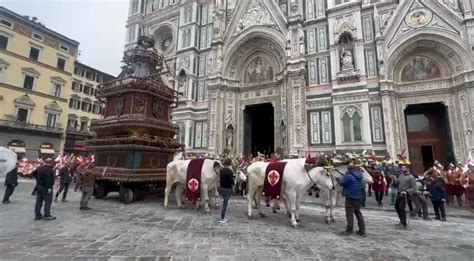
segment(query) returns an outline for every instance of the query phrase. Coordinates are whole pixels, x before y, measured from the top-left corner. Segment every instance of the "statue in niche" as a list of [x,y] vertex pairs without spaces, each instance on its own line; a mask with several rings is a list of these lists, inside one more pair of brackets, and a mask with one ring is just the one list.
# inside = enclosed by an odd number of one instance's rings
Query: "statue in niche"
[[344,49],[341,55],[342,71],[349,71],[354,69],[353,60],[352,56],[351,51],[344,51]]
[[283,147],[287,146],[285,145],[286,137],[286,126],[283,120],[282,119],[280,127],[281,143],[282,147]]
[[233,147],[233,135],[234,129],[232,125],[233,124],[229,124],[227,128],[226,129],[227,133],[226,138],[227,149],[231,150]]

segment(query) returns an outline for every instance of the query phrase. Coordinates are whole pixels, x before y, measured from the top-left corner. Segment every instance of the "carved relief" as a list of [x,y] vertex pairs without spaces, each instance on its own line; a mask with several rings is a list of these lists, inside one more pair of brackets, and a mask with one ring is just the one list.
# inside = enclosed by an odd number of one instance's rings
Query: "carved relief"
[[261,0],[250,0],[247,9],[238,22],[235,34],[237,34],[250,27],[257,25],[274,25],[275,23],[273,19]]
[[143,114],[145,111],[146,101],[145,97],[139,96],[134,96],[133,103],[133,109],[132,113]]
[[121,97],[116,98],[114,109],[115,109],[115,114],[118,116],[122,115],[122,114],[124,111],[125,101],[125,97],[121,96]]

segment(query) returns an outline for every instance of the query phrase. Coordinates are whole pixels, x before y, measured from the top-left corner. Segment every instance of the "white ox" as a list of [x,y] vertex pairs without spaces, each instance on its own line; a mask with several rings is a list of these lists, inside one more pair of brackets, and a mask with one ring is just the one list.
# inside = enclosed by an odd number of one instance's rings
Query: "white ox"
[[[326,223],[335,222],[334,213],[336,205],[337,206],[340,195],[341,197],[342,187],[336,182],[335,189],[328,189],[324,187],[321,188],[320,197],[321,199],[325,199],[326,215]],[[337,166],[339,167],[329,169],[329,170],[334,178],[338,177],[342,177],[343,173],[345,173],[347,169],[347,166]],[[362,181],[364,182],[364,186],[367,184],[372,184],[373,180],[372,176],[367,172],[365,168],[361,167],[361,171],[363,175]]]
[[[213,200],[213,206],[217,206],[218,197],[217,186],[219,182],[219,173],[223,166],[219,160],[205,159],[202,168],[201,175],[200,190],[201,204],[204,204],[206,214],[210,211],[209,204],[211,197]],[[169,195],[174,184],[176,184],[175,191],[176,199],[178,207],[182,208],[182,197],[185,190],[188,166],[191,160],[174,160],[167,165],[166,183],[164,205],[165,208],[169,207]],[[242,171],[238,171],[237,178],[240,181],[245,181],[248,179]],[[199,202],[197,202],[197,207],[199,206]]]
[[[304,169],[305,159],[302,159],[295,159],[285,160],[287,163],[285,167],[282,183],[281,199],[285,206],[287,214],[291,219],[291,223],[293,227],[297,227],[299,219],[299,211],[301,199],[304,193],[315,183],[319,186],[327,189],[332,190],[335,182],[325,169],[321,167],[316,167],[308,171]],[[252,217],[252,204],[255,200],[257,208],[261,217],[266,217],[261,211],[260,203],[265,177],[265,172],[269,162],[253,162],[247,169],[248,174],[249,172],[248,183],[249,187],[248,196],[248,216],[250,220]]]

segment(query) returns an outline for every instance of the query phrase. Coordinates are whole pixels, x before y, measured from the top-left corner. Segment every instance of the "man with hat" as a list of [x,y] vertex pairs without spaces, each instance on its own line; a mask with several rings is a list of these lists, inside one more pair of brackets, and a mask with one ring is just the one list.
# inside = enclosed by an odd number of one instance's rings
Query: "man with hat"
[[353,162],[348,165],[348,170],[346,174],[341,178],[336,178],[338,183],[343,187],[342,195],[346,198],[345,203],[345,208],[347,224],[346,230],[341,235],[352,235],[354,232],[354,215],[356,216],[358,223],[359,230],[357,234],[361,236],[366,237],[365,228],[365,224],[363,216],[360,210],[361,206],[361,200],[363,197],[363,191],[364,185],[362,179],[363,175],[359,169]]
[[[50,212],[52,202],[53,194],[53,187],[55,180],[55,173],[53,169],[55,162],[52,158],[47,158],[43,166],[38,167],[34,172],[34,176],[36,177],[36,185],[37,189],[35,209],[35,220],[53,220],[57,217],[52,216]],[[43,204],[44,201],[44,215],[42,215],[41,211]]]

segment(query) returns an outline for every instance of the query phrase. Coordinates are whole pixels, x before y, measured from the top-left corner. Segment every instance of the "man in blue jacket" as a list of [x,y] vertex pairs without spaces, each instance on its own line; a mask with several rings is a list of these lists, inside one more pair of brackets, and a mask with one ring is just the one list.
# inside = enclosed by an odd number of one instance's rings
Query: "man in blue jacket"
[[362,214],[360,210],[361,206],[361,200],[363,197],[362,193],[363,183],[362,178],[363,176],[359,168],[352,163],[348,165],[348,170],[346,174],[341,178],[337,178],[338,183],[343,187],[342,195],[346,198],[345,203],[345,210],[346,214],[347,224],[346,230],[341,235],[352,235],[354,232],[354,215],[356,216],[358,223],[359,231],[356,233],[361,236],[366,237],[365,228],[365,223]]

